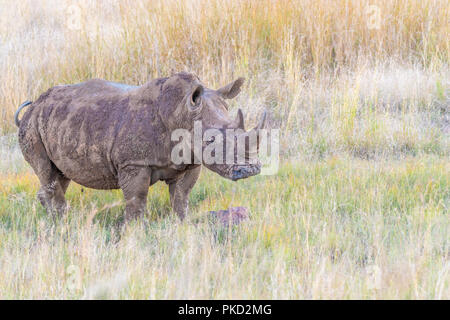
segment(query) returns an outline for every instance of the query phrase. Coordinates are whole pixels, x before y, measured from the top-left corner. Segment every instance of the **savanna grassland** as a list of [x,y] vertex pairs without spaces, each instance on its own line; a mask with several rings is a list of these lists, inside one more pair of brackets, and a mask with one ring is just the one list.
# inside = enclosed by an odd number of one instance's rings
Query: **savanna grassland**
[[[304,299],[450,299],[450,186],[450,65],[450,3],[444,0],[376,1],[289,1],[199,0],[169,1],[0,1],[0,298],[120,298],[159,299],[163,298]],[[71,207],[66,217],[53,221],[35,198],[40,183],[21,155],[12,115],[22,101],[37,99],[42,92],[55,85],[100,78],[139,85],[150,79],[183,70],[196,73],[209,87],[217,88],[242,75],[247,79],[243,92],[230,104],[233,117],[238,107],[243,109],[247,126],[253,125],[263,109],[269,110],[271,128],[280,128],[280,170],[273,176],[259,176],[233,183],[205,170],[190,196],[191,214],[181,223],[170,210],[168,187],[160,182],[149,190],[147,216],[129,225],[118,242],[115,225],[123,217],[124,204],[120,191],[96,191],[71,184],[66,195]],[[250,209],[250,219],[237,227],[224,229],[211,223],[206,212],[231,206],[244,206]]]

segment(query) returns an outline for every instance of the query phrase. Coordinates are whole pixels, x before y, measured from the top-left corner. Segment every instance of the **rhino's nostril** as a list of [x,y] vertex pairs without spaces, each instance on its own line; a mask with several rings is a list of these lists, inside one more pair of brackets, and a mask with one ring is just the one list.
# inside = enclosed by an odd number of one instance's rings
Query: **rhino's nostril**
[[244,176],[243,168],[237,168],[239,169],[234,169],[233,171],[232,178],[233,180],[237,180],[243,178]]
[[260,166],[248,165],[244,166],[237,166],[232,170],[231,175],[232,173],[231,179],[234,181],[241,179],[250,177],[260,173]]

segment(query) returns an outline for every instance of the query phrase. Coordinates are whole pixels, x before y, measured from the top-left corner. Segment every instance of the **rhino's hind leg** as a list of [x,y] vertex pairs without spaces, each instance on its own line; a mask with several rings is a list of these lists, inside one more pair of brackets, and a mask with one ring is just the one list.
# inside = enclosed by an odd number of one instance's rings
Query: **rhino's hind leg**
[[38,175],[41,185],[41,186],[37,194],[39,200],[49,214],[54,215],[62,216],[66,212],[67,208],[67,204],[65,198],[65,192],[70,182],[70,180],[66,178],[54,167],[48,171],[42,172]]
[[63,215],[67,208],[65,197],[65,193],[70,182],[70,179],[66,178],[52,162],[49,158],[42,143],[33,139],[28,139],[34,143],[31,143],[24,153],[24,157],[33,169],[39,179],[41,186],[37,194],[37,198],[46,210],[48,214],[56,215]]

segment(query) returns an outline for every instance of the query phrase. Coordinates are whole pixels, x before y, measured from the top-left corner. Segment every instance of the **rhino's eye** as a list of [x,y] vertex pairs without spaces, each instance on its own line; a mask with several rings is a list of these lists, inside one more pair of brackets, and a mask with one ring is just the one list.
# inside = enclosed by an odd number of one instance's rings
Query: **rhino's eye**
[[208,145],[214,142],[215,140],[215,136],[211,136],[213,137],[210,137],[205,141],[207,145]]

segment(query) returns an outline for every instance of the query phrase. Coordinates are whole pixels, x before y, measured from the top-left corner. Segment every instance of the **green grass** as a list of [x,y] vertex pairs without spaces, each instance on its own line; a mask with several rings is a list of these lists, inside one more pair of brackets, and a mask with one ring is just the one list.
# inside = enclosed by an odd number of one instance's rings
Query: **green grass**
[[[163,183],[150,188],[147,216],[128,226],[119,242],[115,236],[115,223],[123,213],[123,201],[119,191],[95,191],[72,184],[66,194],[72,208],[67,216],[54,223],[45,213],[35,198],[37,179],[27,172],[2,177],[0,184],[0,267],[2,271],[0,298],[70,298],[93,297],[126,298],[361,298],[388,298],[449,299],[449,254],[450,250],[448,209],[450,196],[448,159],[434,156],[391,161],[368,161],[342,157],[319,161],[303,161],[283,164],[276,176],[259,176],[236,183],[225,180],[205,169],[191,196],[191,214],[186,221],[180,223],[170,212],[167,188]],[[238,205],[249,207],[251,218],[236,229],[224,230],[209,223],[205,212]],[[79,282],[71,280],[73,269],[79,272]]]

